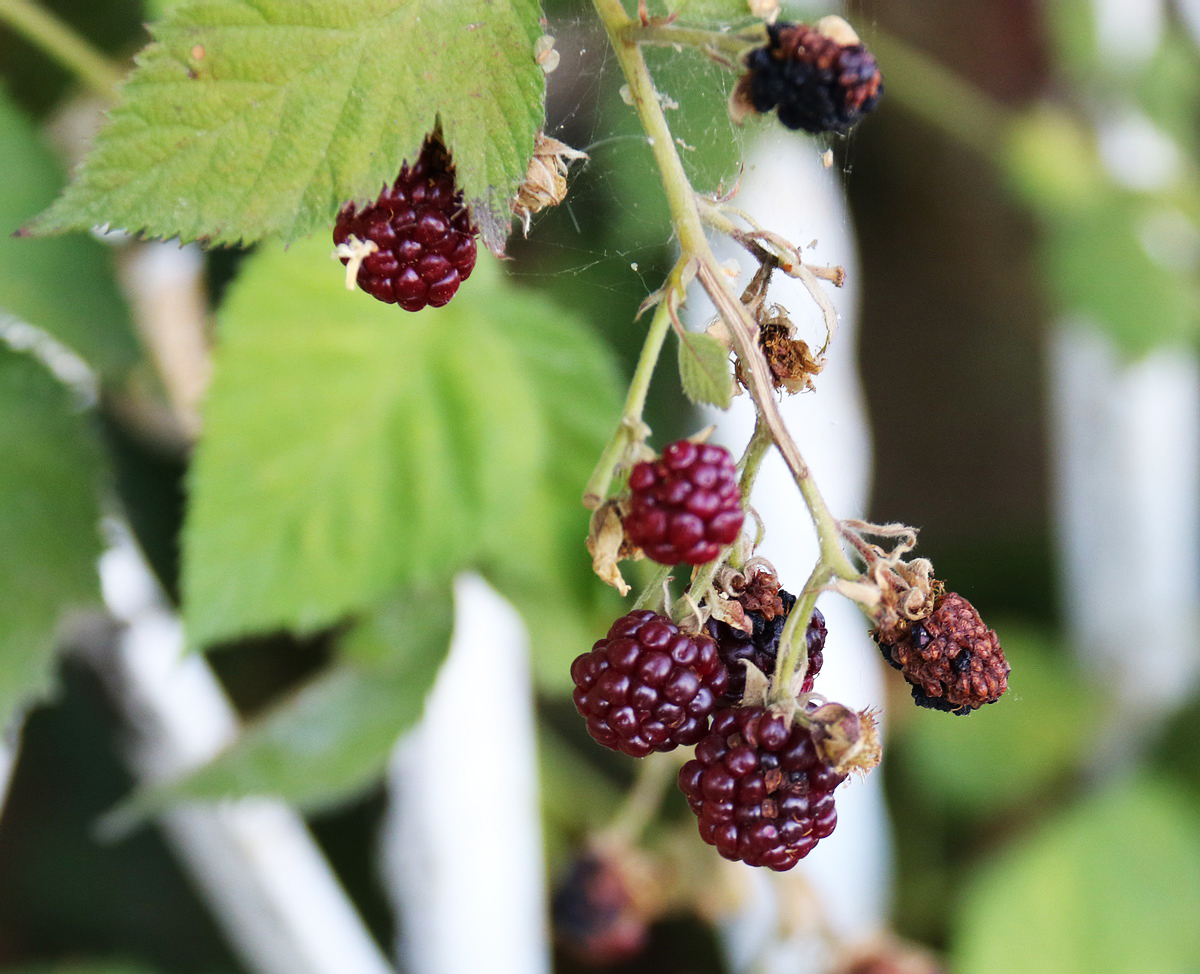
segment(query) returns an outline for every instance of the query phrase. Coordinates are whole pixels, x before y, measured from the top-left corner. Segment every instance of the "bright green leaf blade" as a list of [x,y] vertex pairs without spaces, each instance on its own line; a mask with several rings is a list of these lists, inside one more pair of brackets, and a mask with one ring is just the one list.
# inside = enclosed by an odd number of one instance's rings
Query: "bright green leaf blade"
[[61,167],[42,142],[32,125],[0,88],[0,173],[4,174],[3,190],[0,194],[0,317],[12,316],[44,330],[74,350],[103,375],[118,373],[133,363],[139,353],[126,310],[115,283],[110,249],[90,237],[76,236],[50,240],[17,239],[11,235],[20,225],[52,201],[62,185]]
[[13,352],[0,342],[0,531],[0,576],[4,581],[4,608],[0,616],[0,728],[5,727],[14,709],[41,696],[50,686],[56,645],[55,626],[66,608],[99,601],[96,561],[100,553],[98,493],[99,454],[82,417],[72,408],[69,392],[55,381],[35,359]]
[[546,465],[533,476],[537,486],[532,515],[501,553],[487,578],[517,606],[532,636],[534,677],[541,691],[560,691],[570,686],[569,662],[593,642],[596,620],[611,619],[618,609],[614,592],[597,583],[585,545],[590,513],[581,504],[582,490],[608,438],[621,407],[622,389],[612,352],[583,322],[543,295],[525,289],[511,288],[492,310],[495,325],[513,344],[521,360],[523,378],[537,400],[546,434]]
[[228,750],[181,781],[138,794],[108,816],[107,826],[120,831],[178,801],[266,795],[278,797],[308,810],[323,809],[360,793],[378,780],[399,737],[417,722],[423,712],[425,700],[449,647],[454,614],[449,583],[442,588],[411,591],[404,599],[388,602],[362,620],[344,638],[344,659],[303,686],[299,691],[248,726]]
[[205,431],[193,467],[183,555],[184,614],[191,639],[198,644],[279,628],[309,630],[332,623],[405,585],[447,576],[519,538],[530,521],[537,479],[545,461],[543,423],[513,342],[497,328],[492,316],[511,296],[486,254],[458,297],[444,308],[408,314],[357,292],[347,293],[328,246],[318,240],[284,251],[268,249],[249,259],[223,307],[215,376],[205,411]]
[[713,405],[725,410],[731,405],[734,388],[728,349],[717,339],[707,334],[686,332],[679,336],[678,355],[678,365],[682,387],[685,394],[693,403]]
[[332,225],[338,209],[349,200],[368,202],[395,178],[404,159],[414,159],[426,134],[440,121],[461,185],[490,246],[502,245],[511,219],[509,203],[523,178],[544,113],[544,74],[533,59],[541,12],[537,0],[461,0],[436,4],[398,0],[209,0],[177,6],[152,30],[155,40],[143,50],[104,131],[64,195],[32,225],[36,233],[109,225],[158,237],[236,244],[280,233],[287,242]]
[[1188,801],[1168,787],[1136,780],[1089,799],[1059,818],[1043,831],[974,874],[962,904],[952,945],[952,969],[959,974],[1176,974],[1200,970],[1200,824]]
[[[1200,292],[1192,266],[1178,263],[1178,254],[1172,247],[1173,229],[1184,216],[1171,206],[1146,202],[1114,191],[1098,198],[1089,209],[1072,219],[1052,219],[1046,222],[1046,277],[1062,309],[1069,314],[1084,314],[1103,328],[1130,355],[1140,355],[1159,345],[1195,341],[1200,317]],[[1149,240],[1158,240],[1157,248],[1167,253],[1151,253],[1147,244]]]

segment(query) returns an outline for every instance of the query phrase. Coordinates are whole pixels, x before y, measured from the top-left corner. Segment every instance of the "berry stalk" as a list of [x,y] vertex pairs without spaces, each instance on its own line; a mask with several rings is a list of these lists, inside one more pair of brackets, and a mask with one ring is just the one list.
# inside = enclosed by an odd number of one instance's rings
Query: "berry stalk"
[[107,99],[112,99],[124,73],[111,63],[108,58],[53,14],[28,0],[0,0],[0,20],[82,81],[97,94]]
[[660,174],[684,260],[695,260],[696,276],[729,329],[732,345],[745,370],[748,388],[762,418],[800,490],[818,533],[822,561],[831,566],[836,574],[849,580],[858,574],[841,549],[838,528],[780,414],[766,364],[755,342],[756,327],[743,303],[734,295],[709,246],[694,192],[684,170],[633,28],[634,23],[617,0],[592,0],[603,24],[627,82],[632,102],[645,131]]
[[583,503],[586,508],[594,510],[606,497],[616,467],[628,446],[645,438],[646,428],[642,418],[652,377],[671,323],[677,295],[684,291],[690,272],[690,261],[681,258],[670,272],[659,294],[659,300],[646,335],[630,384],[622,414],[613,435],[606,445],[595,468],[584,489]]

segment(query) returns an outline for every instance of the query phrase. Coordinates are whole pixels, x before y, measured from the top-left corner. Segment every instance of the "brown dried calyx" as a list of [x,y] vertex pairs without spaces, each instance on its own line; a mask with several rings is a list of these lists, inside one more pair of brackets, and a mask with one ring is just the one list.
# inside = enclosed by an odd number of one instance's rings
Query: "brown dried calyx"
[[911,685],[914,701],[920,706],[962,715],[997,700],[1007,689],[1007,678],[1010,670],[996,633],[985,625],[976,609],[957,592],[938,595],[930,615],[903,627],[876,630],[874,634],[886,661],[901,672]]
[[567,174],[570,161],[589,158],[586,153],[574,149],[562,142],[539,132],[536,138],[533,156],[529,164],[524,182],[520,186],[512,205],[514,215],[522,220],[524,232],[527,236],[532,215],[548,207],[557,205],[565,199],[567,192]]
[[[796,330],[785,309],[774,304],[759,325],[758,342],[771,373],[773,386],[793,394],[814,389],[813,378],[823,370],[825,363],[824,356],[815,356],[806,342],[795,337]],[[744,387],[748,386],[739,360],[735,373],[738,380]]]
[[877,767],[881,759],[881,746],[875,710],[855,711],[838,703],[825,703],[804,716],[804,722],[809,725],[814,744],[821,755],[838,774],[854,772],[864,775]]

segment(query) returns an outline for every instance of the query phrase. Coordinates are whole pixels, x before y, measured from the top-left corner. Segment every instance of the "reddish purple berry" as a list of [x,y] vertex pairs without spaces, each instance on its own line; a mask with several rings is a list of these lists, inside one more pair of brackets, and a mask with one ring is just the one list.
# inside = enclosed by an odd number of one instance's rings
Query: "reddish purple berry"
[[[445,305],[471,273],[476,262],[476,232],[460,192],[456,189],[454,170],[445,149],[435,139],[427,139],[415,164],[405,164],[392,187],[385,187],[376,202],[359,210],[349,203],[339,213],[333,235],[335,244],[346,244],[352,235],[361,241],[374,243],[378,249],[364,258],[357,274],[357,286],[382,302],[397,304],[408,312]],[[343,265],[350,259],[342,256]]]
[[639,758],[655,751],[669,751],[682,744],[694,744],[707,732],[710,716],[725,689],[727,676],[713,641],[708,635],[683,633],[671,619],[648,610],[634,610],[613,623],[606,637],[572,662],[571,675],[576,687],[572,696],[577,710],[586,720],[589,733],[600,744]]
[[790,724],[784,716],[761,707],[726,708],[714,714],[711,732],[696,746],[694,759],[684,764],[678,782],[698,820],[700,836],[726,858],[781,871],[791,868],[834,830],[837,822],[833,791],[846,777],[821,757],[809,731],[799,724]]
[[722,547],[738,538],[744,518],[734,462],[724,447],[681,440],[666,447],[660,459],[636,464],[628,477],[631,496],[630,508],[623,521],[628,539],[654,561],[671,566],[682,562],[696,566],[714,560]]
[[999,699],[1007,690],[1010,669],[995,631],[987,627],[972,604],[958,593],[950,592],[939,596],[930,615],[899,630],[877,630],[875,636],[885,660],[902,673],[910,685],[914,701],[921,707],[963,715]]
[[[708,621],[709,632],[717,642],[719,655],[730,673],[722,705],[733,706],[740,704],[745,689],[746,671],[743,661],[748,660],[768,677],[773,676],[779,650],[780,638],[787,618],[797,598],[781,588],[778,595],[783,607],[783,613],[769,617],[761,611],[750,611],[746,613],[753,627],[749,634],[713,618]],[[814,609],[806,630],[808,664],[801,692],[811,692],[823,663],[823,650],[827,633],[824,617],[820,610]]]

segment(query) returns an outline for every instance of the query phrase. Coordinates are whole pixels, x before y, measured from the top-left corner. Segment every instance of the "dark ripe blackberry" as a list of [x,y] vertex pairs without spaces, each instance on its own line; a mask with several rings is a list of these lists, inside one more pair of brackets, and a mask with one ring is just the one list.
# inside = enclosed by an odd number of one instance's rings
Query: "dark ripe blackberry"
[[[416,162],[410,167],[406,162],[392,186],[384,188],[376,202],[359,210],[349,203],[339,213],[333,235],[335,244],[349,244],[351,235],[361,241],[374,243],[378,250],[363,257],[356,278],[359,287],[382,302],[397,304],[408,312],[446,305],[476,265],[476,232],[460,192],[456,189],[453,165],[441,143],[431,138],[426,141]],[[351,258],[342,255],[343,265]]]
[[835,770],[820,755],[809,730],[763,707],[726,708],[715,713],[711,731],[696,747],[695,758],[682,766],[678,782],[699,822],[700,835],[724,857],[780,871],[790,869],[835,829],[837,819],[833,791],[847,776]]
[[777,108],[779,121],[788,128],[813,133],[847,131],[877,104],[883,89],[880,72],[874,56],[855,38],[853,43],[830,36],[809,25],[779,22],[768,26],[769,44],[752,52],[746,59],[748,81],[743,85],[755,110],[763,114]]
[[973,606],[958,593],[946,593],[938,598],[930,615],[909,625],[906,630],[893,632],[877,631],[875,636],[885,660],[901,672],[910,684],[914,701],[921,707],[963,715],[986,704],[995,702],[1007,690],[1007,677],[1010,670],[995,632],[986,626]]
[[[781,588],[778,593],[784,611],[769,618],[763,612],[750,610],[746,614],[753,626],[752,632],[746,633],[714,618],[708,620],[708,630],[716,641],[721,659],[730,673],[727,688],[721,704],[731,706],[739,704],[745,691],[746,671],[743,661],[749,661],[768,677],[773,675],[777,659],[780,639],[787,618],[797,598]],[[823,649],[827,633],[824,617],[820,610],[814,609],[806,631],[806,637],[809,662],[801,692],[811,692],[816,678],[823,664]]]
[[572,696],[577,710],[586,720],[589,734],[600,744],[636,757],[697,742],[708,730],[709,719],[726,687],[727,673],[718,655],[714,641],[706,635],[683,633],[671,619],[648,610],[636,610],[615,621],[606,637],[572,662],[571,675],[576,687]]
[[722,547],[738,538],[744,518],[735,467],[729,452],[724,447],[681,440],[666,447],[660,459],[636,464],[629,476],[630,506],[622,521],[629,541],[641,548],[648,557],[662,564],[673,565],[683,562],[696,566],[714,560]]

